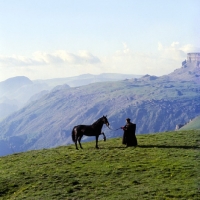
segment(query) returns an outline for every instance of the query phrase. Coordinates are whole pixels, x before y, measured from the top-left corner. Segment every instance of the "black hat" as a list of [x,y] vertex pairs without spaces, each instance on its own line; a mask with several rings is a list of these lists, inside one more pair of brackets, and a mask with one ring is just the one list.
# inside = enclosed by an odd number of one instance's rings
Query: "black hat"
[[125,120],[129,121],[132,119],[128,118]]

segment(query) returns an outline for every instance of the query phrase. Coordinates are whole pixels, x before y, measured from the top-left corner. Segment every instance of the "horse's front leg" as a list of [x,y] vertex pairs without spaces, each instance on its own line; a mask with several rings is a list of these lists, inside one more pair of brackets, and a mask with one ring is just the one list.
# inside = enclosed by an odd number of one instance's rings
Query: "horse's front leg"
[[106,137],[104,133],[104,132],[101,133],[103,136],[104,141],[106,141]]
[[96,148],[99,149],[98,144],[98,139],[99,135],[96,135]]

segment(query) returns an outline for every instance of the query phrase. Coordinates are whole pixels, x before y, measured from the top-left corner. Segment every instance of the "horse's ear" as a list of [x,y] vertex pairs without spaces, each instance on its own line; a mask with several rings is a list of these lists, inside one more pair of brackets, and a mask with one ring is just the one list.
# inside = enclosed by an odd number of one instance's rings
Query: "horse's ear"
[[107,116],[108,115],[104,116],[107,117]]

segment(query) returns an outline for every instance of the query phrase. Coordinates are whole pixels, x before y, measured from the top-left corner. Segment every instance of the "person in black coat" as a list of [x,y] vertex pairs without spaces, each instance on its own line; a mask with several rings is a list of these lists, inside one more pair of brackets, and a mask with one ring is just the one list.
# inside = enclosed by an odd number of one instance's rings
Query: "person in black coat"
[[127,118],[126,121],[126,125],[120,128],[124,130],[124,132],[122,140],[122,144],[124,144],[127,146],[125,147],[133,146],[137,146],[137,139],[135,134],[136,128],[136,124],[132,123],[131,123],[129,118]]

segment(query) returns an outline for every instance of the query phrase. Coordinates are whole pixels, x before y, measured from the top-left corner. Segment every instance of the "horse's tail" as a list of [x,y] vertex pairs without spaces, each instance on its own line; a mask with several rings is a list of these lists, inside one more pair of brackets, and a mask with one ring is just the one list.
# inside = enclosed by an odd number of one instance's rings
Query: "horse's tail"
[[72,136],[71,134],[72,138],[72,141],[75,142],[75,126],[72,130]]

